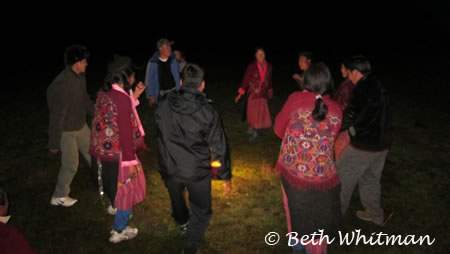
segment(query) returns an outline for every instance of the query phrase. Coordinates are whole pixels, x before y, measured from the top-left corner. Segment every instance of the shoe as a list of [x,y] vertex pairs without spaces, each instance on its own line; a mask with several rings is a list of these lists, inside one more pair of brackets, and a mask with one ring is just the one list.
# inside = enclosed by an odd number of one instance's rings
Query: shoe
[[127,228],[123,230],[120,233],[114,230],[111,231],[111,235],[109,239],[110,242],[113,243],[118,243],[125,240],[129,240],[134,238],[136,237],[138,233],[138,229],[136,228],[127,227]]
[[73,206],[78,200],[72,198],[68,196],[66,197],[57,198],[52,196],[50,204],[54,206],[58,206],[69,207]]
[[379,226],[383,226],[384,225],[383,221],[380,222],[375,220],[371,217],[370,216],[366,211],[357,211],[356,214],[357,217],[362,220],[372,222],[377,225]]
[[112,207],[112,205],[109,205],[107,209],[107,213],[114,216],[114,214],[115,216],[117,212],[117,208]]
[[186,234],[188,229],[189,221],[187,222],[186,223],[179,226],[180,232],[181,230],[182,235],[185,235]]

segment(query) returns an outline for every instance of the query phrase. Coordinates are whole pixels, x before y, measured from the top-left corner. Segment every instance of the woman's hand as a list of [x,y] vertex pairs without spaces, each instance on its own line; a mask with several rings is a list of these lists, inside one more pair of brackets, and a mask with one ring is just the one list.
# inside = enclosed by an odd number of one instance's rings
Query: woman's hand
[[302,78],[300,74],[294,74],[293,77],[294,80],[296,80],[300,81]]
[[136,177],[138,172],[138,170],[137,166],[133,165],[134,166],[130,166],[129,169],[129,177],[132,179]]
[[240,99],[242,95],[241,94],[237,94],[239,95],[235,98],[234,102],[235,101],[236,104]]
[[146,87],[144,83],[143,82],[139,82],[136,87],[133,95],[135,99],[138,99],[140,96],[144,91]]

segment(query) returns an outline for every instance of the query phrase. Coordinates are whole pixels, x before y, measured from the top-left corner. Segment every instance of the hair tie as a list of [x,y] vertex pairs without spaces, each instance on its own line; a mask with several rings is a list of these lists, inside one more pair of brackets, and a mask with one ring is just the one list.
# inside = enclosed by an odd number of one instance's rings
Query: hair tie
[[322,99],[322,96],[320,95],[316,95],[316,101],[318,99]]

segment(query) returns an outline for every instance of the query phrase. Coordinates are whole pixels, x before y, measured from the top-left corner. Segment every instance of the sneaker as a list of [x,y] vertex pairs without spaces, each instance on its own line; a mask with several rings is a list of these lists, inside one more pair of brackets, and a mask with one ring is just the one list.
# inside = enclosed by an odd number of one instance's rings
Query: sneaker
[[189,221],[187,222],[186,223],[179,226],[180,232],[181,230],[182,235],[185,235],[186,234],[188,229]]
[[68,196],[66,197],[57,198],[52,196],[50,204],[55,206],[59,206],[70,207],[74,205],[78,200],[72,198]]
[[110,215],[114,215],[112,216],[116,215],[117,211],[117,208],[112,207],[112,205],[109,205],[107,209],[107,213]]
[[384,225],[383,221],[380,222],[375,220],[365,211],[357,211],[356,214],[357,217],[362,220],[372,222],[377,225],[379,226],[383,226]]
[[132,239],[137,236],[138,232],[138,229],[136,228],[127,227],[127,228],[123,230],[120,233],[114,230],[111,231],[111,235],[109,239],[110,242],[113,243],[118,243],[125,240],[129,240]]

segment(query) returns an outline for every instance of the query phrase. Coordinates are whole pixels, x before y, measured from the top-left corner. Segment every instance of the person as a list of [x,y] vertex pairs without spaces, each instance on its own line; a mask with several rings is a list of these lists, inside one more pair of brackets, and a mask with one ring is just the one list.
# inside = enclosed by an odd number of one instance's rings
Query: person
[[8,214],[9,205],[8,196],[3,186],[0,184],[0,248],[2,254],[18,254],[16,253],[25,254],[34,254],[36,253],[22,234],[16,228],[12,226],[7,224],[11,217]]
[[99,176],[102,180],[106,192],[110,199],[114,209],[111,213],[112,208],[108,209],[110,213],[115,214],[113,226],[109,241],[115,243],[134,238],[138,234],[138,229],[129,227],[128,222],[130,218],[132,207],[144,200],[146,193],[146,183],[143,168],[136,153],[146,148],[144,141],[145,133],[135,107],[140,103],[138,99],[145,89],[144,83],[140,82],[133,93],[129,92],[135,80],[135,75],[131,67],[131,59],[127,57],[116,57],[114,61],[108,65],[108,73],[104,87],[97,95],[91,140],[90,153],[96,159],[99,170]]
[[344,214],[348,208],[351,197],[356,184],[359,184],[360,198],[365,211],[357,211],[356,216],[363,220],[372,222],[378,225],[383,225],[384,219],[384,212],[380,205],[380,195],[381,189],[380,180],[391,142],[391,126],[389,96],[386,90],[372,73],[370,63],[366,57],[362,56],[355,56],[350,59],[348,68],[349,70],[349,78],[355,86],[351,99],[345,112],[344,113],[341,131],[348,131],[350,138],[350,143],[342,153],[337,163],[337,171],[341,180],[342,188],[340,196],[342,213]]
[[[279,158],[276,165],[277,170],[280,174],[284,205],[287,217],[288,231],[298,233],[298,240],[303,235],[309,235],[323,229],[325,235],[335,235],[339,229],[341,218],[339,200],[340,182],[335,169],[334,156],[334,142],[339,132],[342,119],[342,112],[339,106],[326,95],[333,85],[332,77],[328,68],[324,63],[312,64],[304,74],[305,92],[298,91],[291,94],[275,120],[274,132],[282,141]],[[302,247],[301,243],[295,245],[294,250],[299,251],[304,248],[310,253],[321,253],[326,252],[326,241],[318,245],[310,244]]]
[[158,50],[153,55],[148,62],[145,80],[145,84],[147,88],[146,93],[150,106],[152,106],[158,102],[159,98],[165,95],[172,90],[180,90],[180,69],[174,53],[172,51],[171,46],[174,42],[164,38],[157,41],[156,46]]
[[[345,61],[341,65],[341,73],[344,80],[340,85],[338,89],[332,98],[334,101],[340,105],[343,111],[345,111],[347,107],[351,97],[352,92],[355,86],[350,79],[348,74],[349,74],[348,66],[349,64],[347,60],[343,60]],[[344,131],[339,134],[339,135],[335,143],[335,159],[338,160],[342,152],[349,143],[350,139],[348,132]]]
[[[301,73],[303,73],[310,67],[312,63],[313,53],[309,51],[301,51],[299,54],[298,61],[298,65]],[[303,78],[302,74],[296,73],[297,74],[293,74],[293,78],[297,83],[300,89],[300,91],[304,90],[303,79]]]
[[268,107],[267,100],[272,98],[273,94],[272,83],[272,65],[266,61],[266,56],[263,48],[257,48],[255,51],[255,61],[248,65],[244,78],[238,91],[238,95],[235,99],[236,104],[244,95],[248,94],[248,100],[246,108],[246,117],[249,127],[248,132],[250,141],[253,141],[257,139],[259,135],[259,130],[265,128],[270,128],[272,125],[272,121]]
[[64,56],[66,67],[53,81],[47,89],[47,100],[49,111],[49,127],[48,132],[50,152],[55,155],[61,150],[61,165],[54,193],[50,201],[51,205],[69,207],[75,204],[78,200],[69,197],[70,189],[70,185],[78,169],[80,151],[90,167],[91,163],[91,158],[88,151],[89,150],[90,130],[86,122],[87,115],[93,116],[93,104],[87,91],[85,74],[88,63],[89,53],[85,46],[77,45],[73,45],[66,48]]
[[187,61],[185,60],[185,56],[183,52],[179,50],[176,50],[174,51],[175,57],[179,65],[180,74],[181,73],[182,73],[184,69],[187,64]]
[[[204,72],[198,65],[188,63],[182,76],[182,88],[178,91],[173,91],[161,100],[156,111],[157,133],[157,141],[159,149],[159,171],[170,196],[172,209],[172,215],[185,236],[184,253],[196,253],[197,249],[204,240],[204,233],[212,216],[211,197],[211,179],[225,180],[225,192],[231,191],[231,165],[227,142],[222,123],[218,113],[210,103],[202,91],[205,89]],[[210,164],[211,161],[220,164],[215,168],[217,173],[212,176]],[[184,194],[187,188],[189,195],[190,213],[187,207]]]

